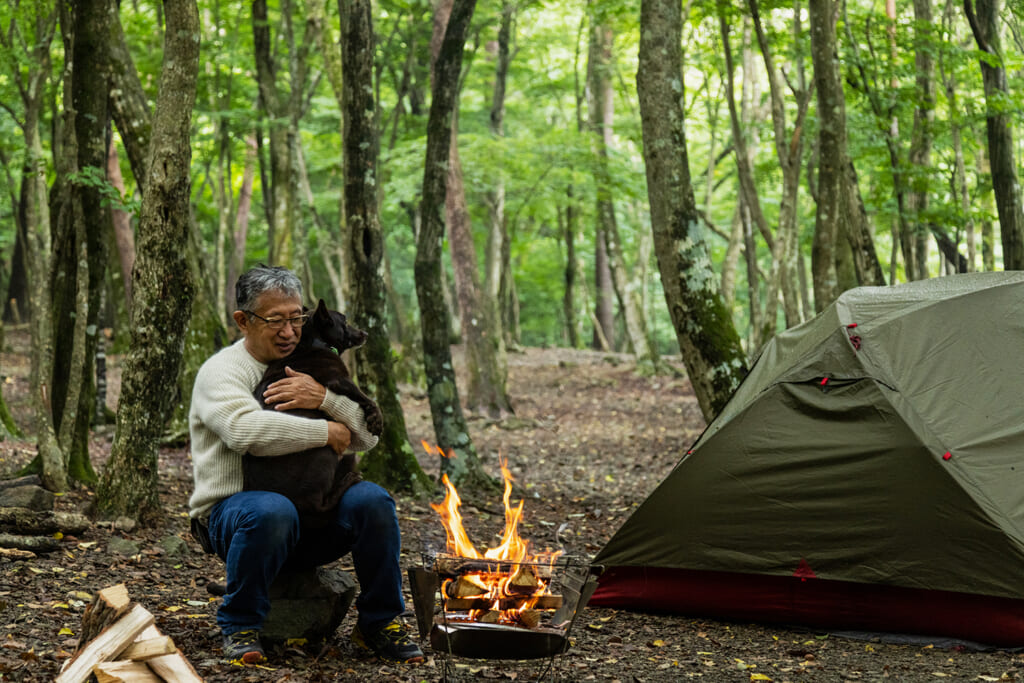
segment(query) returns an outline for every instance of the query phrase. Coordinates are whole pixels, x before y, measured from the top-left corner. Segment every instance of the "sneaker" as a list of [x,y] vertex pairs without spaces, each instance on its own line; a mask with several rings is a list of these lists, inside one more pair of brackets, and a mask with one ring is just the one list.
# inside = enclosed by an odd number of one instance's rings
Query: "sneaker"
[[266,656],[259,638],[259,632],[252,629],[237,632],[223,636],[223,650],[224,658],[232,663],[251,664],[257,664],[266,660]]
[[425,657],[419,646],[410,639],[402,625],[396,619],[389,623],[379,630],[371,633],[364,633],[361,627],[357,624],[351,633],[351,638],[355,644],[362,648],[372,651],[380,658],[396,662],[407,663],[419,663],[424,661]]

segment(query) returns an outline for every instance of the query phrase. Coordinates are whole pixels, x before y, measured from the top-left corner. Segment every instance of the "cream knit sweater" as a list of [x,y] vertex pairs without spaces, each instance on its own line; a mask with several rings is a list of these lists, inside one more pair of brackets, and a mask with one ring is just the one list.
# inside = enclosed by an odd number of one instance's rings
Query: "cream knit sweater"
[[[253,358],[246,349],[242,339],[212,356],[202,365],[195,379],[189,417],[194,483],[194,491],[190,499],[190,517],[204,518],[216,502],[243,489],[242,457],[246,452],[256,456],[275,456],[327,445],[327,420],[314,420],[261,408],[253,394],[267,366]],[[370,451],[379,439],[367,431],[362,409],[354,402],[328,390],[320,409],[334,420],[345,424],[352,432],[350,452]]]

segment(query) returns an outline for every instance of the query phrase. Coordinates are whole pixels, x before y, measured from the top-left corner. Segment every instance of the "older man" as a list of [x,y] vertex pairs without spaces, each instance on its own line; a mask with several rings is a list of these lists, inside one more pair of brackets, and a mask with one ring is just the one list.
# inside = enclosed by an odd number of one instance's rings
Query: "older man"
[[[263,399],[277,410],[263,410],[252,394],[269,362],[287,357],[296,347],[306,320],[301,301],[301,283],[293,273],[281,267],[258,266],[243,274],[237,281],[234,320],[244,337],[207,360],[196,375],[189,418],[195,489],[190,500],[190,513],[199,536],[208,536],[209,548],[226,562],[227,591],[217,614],[226,659],[252,664],[266,659],[258,636],[270,606],[268,588],[281,569],[325,565],[351,551],[361,591],[356,603],[359,614],[351,639],[385,659],[404,662],[423,661],[423,652],[407,636],[397,617],[404,611],[399,555],[401,542],[394,501],[384,488],[362,480],[347,489],[339,502],[332,522],[323,528],[305,529],[291,500],[279,494],[265,491],[243,491],[242,455],[273,456],[329,445],[336,453],[373,449],[378,439],[367,431],[362,410],[352,401],[331,392],[308,375],[295,372],[268,387]],[[312,420],[282,412],[292,408],[319,409],[331,420]]]

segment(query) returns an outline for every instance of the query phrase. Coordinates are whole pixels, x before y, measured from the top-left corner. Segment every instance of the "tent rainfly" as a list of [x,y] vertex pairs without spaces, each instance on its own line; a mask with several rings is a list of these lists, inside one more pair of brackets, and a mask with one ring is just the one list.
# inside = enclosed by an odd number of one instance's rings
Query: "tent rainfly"
[[999,646],[1024,646],[1024,358],[1024,271],[957,275],[890,287],[851,289],[817,317],[778,336],[767,345],[730,401],[666,478],[619,529],[593,561],[605,568],[591,605],[799,625],[836,630],[863,630],[948,637]]

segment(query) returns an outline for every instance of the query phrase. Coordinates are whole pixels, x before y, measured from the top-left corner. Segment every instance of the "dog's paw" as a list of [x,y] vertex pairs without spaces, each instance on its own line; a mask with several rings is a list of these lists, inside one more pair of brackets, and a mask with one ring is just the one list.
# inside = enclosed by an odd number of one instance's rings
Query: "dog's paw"
[[379,408],[375,405],[364,411],[366,425],[369,432],[375,436],[380,436],[383,430],[383,417]]

